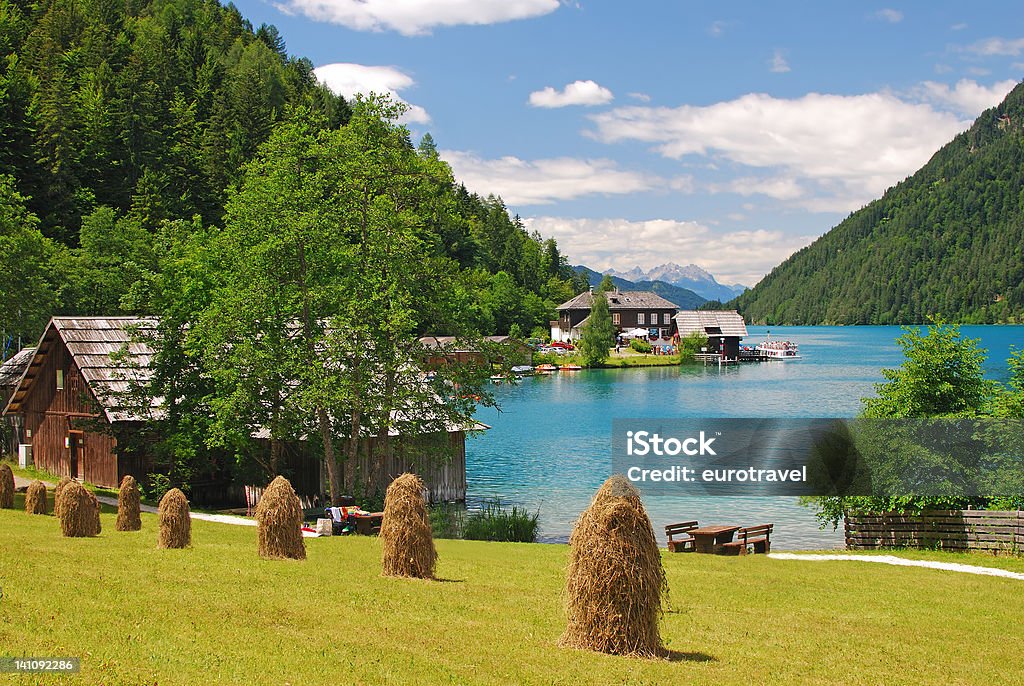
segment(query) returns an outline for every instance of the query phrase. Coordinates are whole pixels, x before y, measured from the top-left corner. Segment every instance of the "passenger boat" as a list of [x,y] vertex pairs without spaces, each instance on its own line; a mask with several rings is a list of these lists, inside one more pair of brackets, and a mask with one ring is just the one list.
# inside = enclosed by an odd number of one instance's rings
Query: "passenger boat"
[[755,347],[755,352],[761,359],[786,361],[800,359],[799,349],[797,344],[789,341],[771,340],[766,340]]

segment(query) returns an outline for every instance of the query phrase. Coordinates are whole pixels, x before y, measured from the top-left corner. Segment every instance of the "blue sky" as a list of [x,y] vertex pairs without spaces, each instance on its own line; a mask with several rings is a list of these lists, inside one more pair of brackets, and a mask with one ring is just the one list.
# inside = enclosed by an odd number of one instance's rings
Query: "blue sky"
[[292,53],[311,58],[322,81],[341,93],[389,91],[412,107],[405,118],[415,140],[428,130],[458,178],[475,192],[499,194],[530,227],[556,238],[571,261],[599,269],[649,268],[665,262],[697,263],[727,283],[753,284],[778,263],[922,165],[940,147],[987,108],[996,105],[1024,73],[1024,4],[1003,1],[972,6],[961,2],[891,4],[739,1],[727,4],[678,0],[593,1],[521,0],[239,0],[234,4],[255,25],[276,24]]

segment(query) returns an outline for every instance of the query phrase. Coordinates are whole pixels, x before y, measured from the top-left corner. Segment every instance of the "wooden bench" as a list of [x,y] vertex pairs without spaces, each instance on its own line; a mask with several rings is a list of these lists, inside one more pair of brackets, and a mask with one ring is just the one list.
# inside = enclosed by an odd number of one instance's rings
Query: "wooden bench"
[[724,554],[733,554],[744,555],[748,554],[748,549],[753,548],[754,553],[770,553],[770,536],[774,524],[765,524],[756,526],[740,528],[736,532],[736,541],[719,545],[719,551]]
[[667,547],[670,552],[694,552],[695,539],[688,532],[699,527],[697,521],[689,521],[668,525],[664,528],[668,539],[668,543]]

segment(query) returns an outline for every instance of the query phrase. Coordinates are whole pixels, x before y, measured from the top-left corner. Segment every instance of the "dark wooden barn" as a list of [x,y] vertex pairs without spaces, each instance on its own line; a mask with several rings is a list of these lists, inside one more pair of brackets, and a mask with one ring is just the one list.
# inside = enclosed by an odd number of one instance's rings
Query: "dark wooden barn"
[[736,311],[700,310],[683,310],[676,315],[678,335],[684,337],[696,333],[706,336],[708,340],[707,349],[708,354],[723,356],[728,359],[735,359],[739,357],[740,342],[748,335],[743,317]]

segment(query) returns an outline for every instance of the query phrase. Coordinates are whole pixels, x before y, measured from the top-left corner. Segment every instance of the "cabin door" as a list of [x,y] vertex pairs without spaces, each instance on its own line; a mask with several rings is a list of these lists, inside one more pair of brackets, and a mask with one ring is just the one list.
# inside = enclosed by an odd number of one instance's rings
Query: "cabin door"
[[70,474],[73,479],[79,479],[83,478],[82,471],[83,473],[81,456],[82,440],[83,436],[82,432],[69,432],[70,463]]

